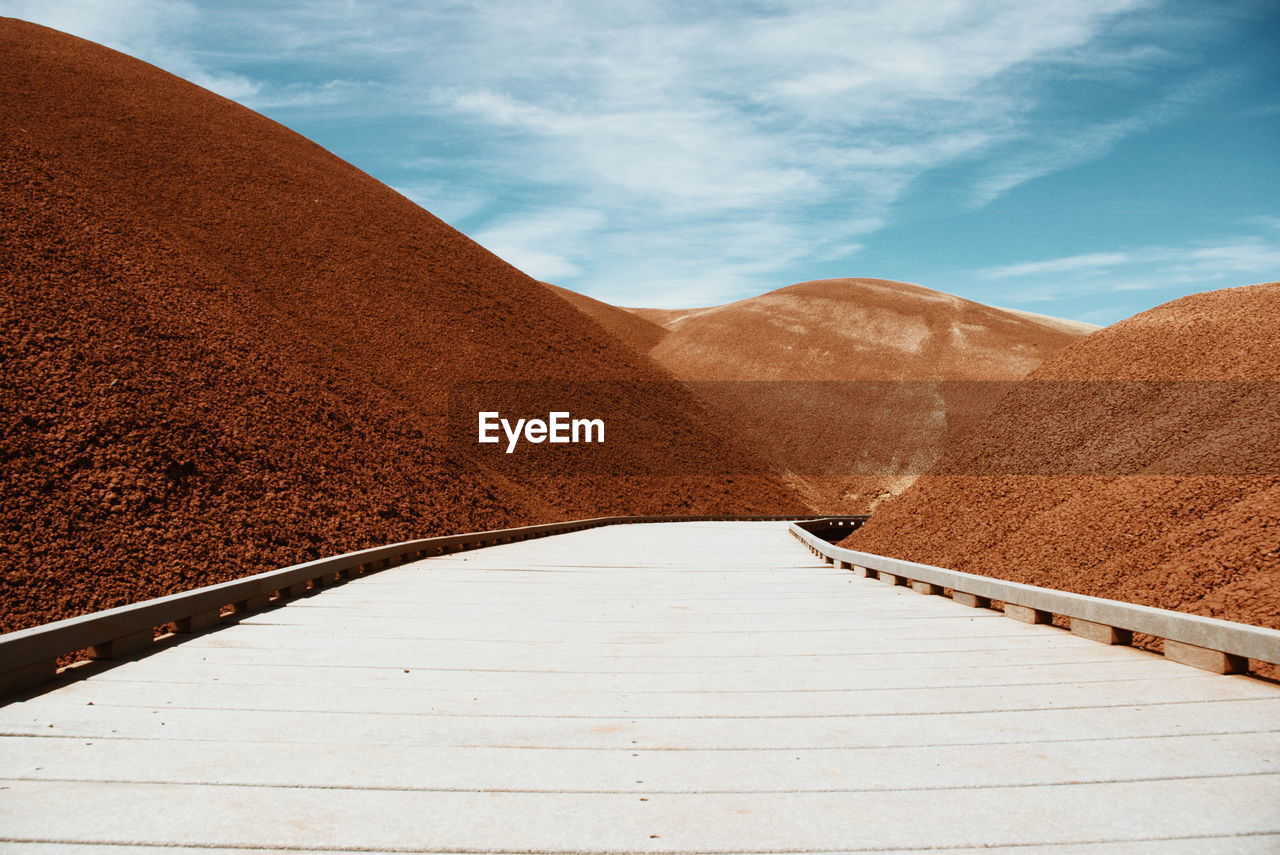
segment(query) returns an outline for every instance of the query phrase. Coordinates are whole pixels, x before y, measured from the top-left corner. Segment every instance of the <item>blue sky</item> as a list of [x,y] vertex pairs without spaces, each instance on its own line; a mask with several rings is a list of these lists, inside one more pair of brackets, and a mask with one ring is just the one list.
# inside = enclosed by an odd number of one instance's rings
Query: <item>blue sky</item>
[[622,305],[682,307],[718,304],[812,278],[868,276],[906,280],[988,303],[1104,324],[1195,291],[1280,279],[1280,6],[1271,0],[1160,2],[1153,0],[964,0],[689,2],[404,2],[400,0],[200,3],[174,0],[0,0],[0,13],[43,23],[123,50],[224,94],[306,135],[414,200],[534,276]]

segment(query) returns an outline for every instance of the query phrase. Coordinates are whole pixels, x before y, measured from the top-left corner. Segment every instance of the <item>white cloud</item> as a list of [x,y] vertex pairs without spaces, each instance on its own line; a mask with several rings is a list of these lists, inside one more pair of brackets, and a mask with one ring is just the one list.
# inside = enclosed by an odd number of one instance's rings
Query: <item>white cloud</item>
[[241,74],[212,70],[200,63],[186,46],[190,31],[199,23],[199,8],[189,0],[53,0],[0,0],[0,13],[47,26],[96,42],[152,63],[227,98],[243,101],[259,93],[262,85]]
[[585,209],[538,210],[491,226],[473,235],[475,240],[511,264],[537,279],[554,282],[569,280],[581,273],[581,267],[570,258],[588,249],[594,236],[607,224],[603,213]]
[[389,185],[394,190],[447,223],[457,228],[470,217],[483,210],[487,202],[486,196],[480,192],[439,182],[419,182],[412,184]]
[[[1126,136],[1153,126],[1202,92],[1174,92],[1142,108],[1094,108],[1045,84],[1065,75],[1104,81],[1158,67],[1172,56],[1138,20],[1161,0],[895,0],[778,0],[749,4],[639,0],[621,4],[563,0],[531,8],[521,0],[423,4],[404,0],[285,0],[267,5],[245,0],[0,0],[4,13],[48,24],[132,53],[284,121],[294,116],[359,129],[363,120],[395,117],[402,151],[416,139],[424,156],[360,164],[450,222],[466,221],[478,241],[539,278],[568,281],[603,298],[629,303],[704,304],[786,284],[787,271],[853,258],[870,232],[894,222],[904,198],[944,168],[957,171],[939,191],[980,206],[1041,175],[1101,156]],[[996,278],[1086,270],[1060,258]],[[1241,249],[1239,264],[1257,261]]]
[[376,82],[334,79],[323,82],[302,84],[298,83],[267,85],[260,81],[252,82],[254,88],[242,97],[229,96],[257,110],[269,110],[275,108],[305,108],[311,110],[365,101],[369,99],[371,92],[378,92],[381,88]]
[[[1101,154],[1126,135],[1149,125],[1148,116],[1121,117],[1043,138],[1036,133],[1042,94],[1035,85],[1037,69],[1066,65],[1091,71],[1150,59],[1131,44],[1116,45],[1117,60],[1099,43],[1116,17],[1153,4],[1144,0],[1097,0],[1059,4],[989,0],[943,3],[909,0],[897,3],[783,2],[722,12],[710,4],[673,8],[653,1],[614,6],[565,0],[534,16],[519,14],[511,3],[488,3],[463,16],[444,15],[451,42],[413,78],[427,88],[426,105],[492,136],[493,171],[539,183],[570,203],[610,212],[610,226],[626,238],[585,242],[551,234],[539,249],[583,269],[582,283],[598,296],[663,291],[701,304],[733,287],[749,291],[788,283],[775,278],[798,263],[851,256],[868,223],[887,223],[906,192],[933,170],[1006,152],[1002,167],[975,172],[968,197],[979,205],[1030,179]],[[772,239],[742,242],[728,223],[767,222]],[[659,263],[637,247],[660,244]]]
[[969,205],[977,207],[987,204],[1026,182],[1102,157],[1124,139],[1136,133],[1149,130],[1175,118],[1188,104],[1208,98],[1227,81],[1227,74],[1203,76],[1118,119],[1083,124],[1079,121],[1051,121],[1029,124],[1019,133],[1023,138],[1008,155],[990,158],[982,167],[970,193]]
[[1244,272],[1249,273],[1264,273],[1280,278],[1280,244],[1267,242],[1260,238],[1246,238],[1234,243],[1207,247],[1191,251],[1184,263],[1191,269],[1221,271],[1228,273]]
[[0,5],[0,14],[41,24],[144,58],[143,54],[171,52],[174,40],[192,24],[198,15],[195,5],[187,0],[115,0],[109,3],[98,0],[4,0]]
[[[262,91],[262,85],[243,75],[231,73],[211,73],[192,68],[181,75],[193,83],[225,97],[243,103],[251,103]],[[183,64],[168,63],[171,70]]]
[[1110,268],[1129,262],[1132,257],[1130,253],[1118,252],[1084,254],[1041,261],[994,267],[983,272],[984,278],[998,278],[1021,277],[1088,269]]
[[1087,294],[1104,294],[1116,292],[1167,292],[1170,296],[1217,288],[1252,284],[1280,279],[1280,240],[1276,235],[1244,234],[1183,246],[1143,246],[1113,252],[1084,254],[989,268],[975,272],[978,279],[1010,281],[1010,287],[998,298],[1013,304],[1038,303],[1074,299]]
[[[774,14],[745,12],[727,20],[708,13],[674,16],[658,5],[639,4],[614,17],[584,3],[559,3],[551,15],[497,22],[493,4],[480,17],[493,31],[470,30],[465,52],[445,54],[453,65],[487,56],[476,84],[452,92],[437,88],[439,102],[491,125],[522,131],[559,178],[576,177],[581,183],[716,210],[757,205],[762,199],[800,207],[817,196],[843,195],[867,215],[880,215],[919,174],[979,153],[1012,136],[1033,100],[1001,79],[1020,65],[1059,58],[1061,52],[1086,46],[1111,16],[1143,4],[1130,0],[1048,5],[990,1],[965,3],[783,3]],[[989,183],[987,197],[1001,192]],[[572,80],[571,95],[560,84]]]

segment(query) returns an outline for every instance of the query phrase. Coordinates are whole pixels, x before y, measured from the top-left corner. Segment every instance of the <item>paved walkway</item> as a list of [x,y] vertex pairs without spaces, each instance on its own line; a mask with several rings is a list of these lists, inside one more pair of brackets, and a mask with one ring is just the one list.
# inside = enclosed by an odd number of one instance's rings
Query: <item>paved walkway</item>
[[136,853],[248,849],[473,853],[975,851],[981,846],[1012,847],[1011,853],[1259,853],[1280,851],[1280,688],[1251,678],[1211,675],[1130,649],[1103,647],[1047,626],[1032,626],[822,566],[777,523],[679,523],[614,526],[418,562],[349,583],[0,709],[0,847],[1,851]]

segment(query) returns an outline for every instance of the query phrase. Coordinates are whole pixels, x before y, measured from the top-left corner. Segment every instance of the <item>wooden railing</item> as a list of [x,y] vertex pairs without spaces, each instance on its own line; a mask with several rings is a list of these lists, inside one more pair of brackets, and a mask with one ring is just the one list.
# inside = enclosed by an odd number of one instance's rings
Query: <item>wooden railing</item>
[[1105,644],[1130,644],[1135,632],[1162,639],[1164,655],[1171,660],[1220,673],[1235,673],[1248,670],[1248,659],[1280,665],[1280,631],[1228,621],[1013,582],[838,547],[806,530],[816,522],[791,524],[789,531],[828,563],[896,585],[908,586],[921,594],[948,595],[956,602],[971,607],[991,607],[993,600],[1002,603],[1005,616],[1031,623],[1049,623],[1054,615],[1067,619],[1072,633]]
[[195,634],[261,609],[355,577],[422,558],[614,524],[716,520],[773,521],[819,519],[808,516],[614,516],[427,538],[382,546],[300,564],[22,630],[0,635],[0,697],[53,679],[58,659],[84,649],[93,659],[116,659],[142,652],[155,642],[158,627],[172,625],[178,635]]
[[1280,631],[1018,583],[840,548],[817,535],[857,529],[866,516],[756,516],[615,516],[435,537],[387,545],[322,559],[27,629],[0,636],[0,696],[32,687],[55,677],[58,658],[85,649],[91,659],[117,659],[140,653],[156,642],[158,627],[173,626],[177,636],[198,633],[321,588],[422,558],[616,524],[688,521],[793,521],[789,531],[828,563],[925,594],[947,594],[959,604],[985,608],[998,600],[1007,616],[1033,623],[1046,623],[1054,614],[1068,619],[1072,633],[1106,644],[1129,643],[1135,631],[1163,639],[1166,658],[1225,674],[1246,670],[1249,659],[1280,664]]

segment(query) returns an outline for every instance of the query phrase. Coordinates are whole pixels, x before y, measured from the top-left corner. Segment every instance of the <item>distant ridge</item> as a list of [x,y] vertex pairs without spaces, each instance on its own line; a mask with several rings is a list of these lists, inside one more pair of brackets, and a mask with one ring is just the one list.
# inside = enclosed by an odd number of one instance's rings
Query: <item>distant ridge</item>
[[987,306],[913,284],[879,279],[853,278],[805,282],[720,306],[694,309],[620,309],[560,288],[556,292],[688,384],[762,456],[766,456],[816,508],[862,513],[902,489],[932,460],[955,425],[978,416],[986,403],[930,383],[1019,380],[1048,357],[1096,329],[1091,325]]

